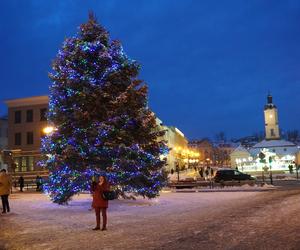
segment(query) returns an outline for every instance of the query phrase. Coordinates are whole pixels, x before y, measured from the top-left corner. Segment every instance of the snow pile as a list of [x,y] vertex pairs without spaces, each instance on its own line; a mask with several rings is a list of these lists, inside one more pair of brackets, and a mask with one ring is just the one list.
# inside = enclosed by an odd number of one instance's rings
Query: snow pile
[[297,180],[297,178],[292,176],[283,176],[285,177],[281,179],[283,180]]
[[[195,169],[186,169],[188,170],[180,171],[179,176],[180,180],[191,179],[197,180],[195,179],[198,177],[200,177],[199,172],[194,170]],[[172,173],[174,174],[169,174],[168,178],[169,178],[170,181],[177,181],[178,179],[178,177],[177,172]]]
[[253,191],[253,192],[270,190],[275,189],[276,189],[276,187],[272,185],[269,184],[259,185],[256,184],[254,185],[245,184],[241,186],[225,186],[223,187],[219,186],[215,186],[211,188],[210,187],[198,188],[191,188],[175,189],[171,189],[172,192],[184,192],[182,193],[191,192],[236,192],[241,191],[239,192],[248,191]]
[[275,186],[270,184],[265,183],[261,186],[264,190],[265,189],[272,188],[270,189],[275,188]]
[[240,190],[267,190],[277,188],[273,185],[267,184],[265,183],[264,185],[260,185],[256,184],[253,185],[245,184],[241,186],[224,187],[223,189]]

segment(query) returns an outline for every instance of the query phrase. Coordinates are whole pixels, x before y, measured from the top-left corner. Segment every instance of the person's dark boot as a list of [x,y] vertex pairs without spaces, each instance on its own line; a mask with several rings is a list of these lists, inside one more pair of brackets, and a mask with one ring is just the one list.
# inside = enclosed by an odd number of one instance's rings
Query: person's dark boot
[[101,231],[106,231],[108,229],[106,227],[102,227]]

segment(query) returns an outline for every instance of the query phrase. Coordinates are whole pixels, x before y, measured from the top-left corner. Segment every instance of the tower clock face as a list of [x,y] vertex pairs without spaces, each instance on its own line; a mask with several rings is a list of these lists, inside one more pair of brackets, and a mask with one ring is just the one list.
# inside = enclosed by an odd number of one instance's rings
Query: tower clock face
[[265,115],[267,123],[271,123],[271,124],[275,123],[275,119],[276,117],[274,113],[275,112],[268,112],[270,113],[266,114],[266,117]]

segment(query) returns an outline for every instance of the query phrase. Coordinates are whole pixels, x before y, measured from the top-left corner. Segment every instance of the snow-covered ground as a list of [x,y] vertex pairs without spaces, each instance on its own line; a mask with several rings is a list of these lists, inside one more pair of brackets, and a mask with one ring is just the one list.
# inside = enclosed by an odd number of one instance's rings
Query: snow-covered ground
[[[249,235],[255,239],[261,237],[262,229],[258,227],[268,225],[273,219],[281,223],[273,229],[282,232],[289,232],[287,227],[292,220],[287,212],[300,213],[300,190],[284,191],[270,191],[260,192],[248,190],[247,192],[225,192],[220,190],[219,192],[197,192],[185,193],[163,192],[159,198],[152,200],[143,199],[131,200],[117,200],[110,202],[108,217],[108,231],[94,231],[90,230],[95,226],[95,219],[93,211],[89,211],[91,203],[91,197],[87,194],[76,196],[68,206],[61,206],[51,203],[46,196],[36,193],[16,193],[11,196],[12,213],[5,215],[0,215],[0,249],[293,249],[291,248],[276,248],[277,244],[263,245],[254,248],[255,244],[248,248],[238,248]],[[293,223],[300,227],[300,216],[296,216]],[[261,219],[267,220],[260,223]],[[294,199],[289,199],[290,195]],[[278,204],[273,204],[277,200]]]

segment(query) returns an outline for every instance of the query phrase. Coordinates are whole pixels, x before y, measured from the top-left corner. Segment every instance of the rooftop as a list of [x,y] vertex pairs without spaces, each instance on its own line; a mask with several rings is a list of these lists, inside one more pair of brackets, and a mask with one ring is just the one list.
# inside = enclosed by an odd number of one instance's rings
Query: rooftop
[[16,107],[32,105],[47,104],[48,104],[49,100],[49,97],[45,95],[46,96],[38,96],[22,98],[14,99],[5,100],[6,105],[9,107]]
[[293,147],[297,146],[293,143],[289,141],[283,140],[262,140],[262,141],[254,145],[253,148],[262,148],[285,147]]

